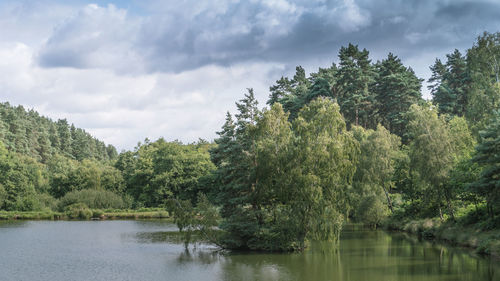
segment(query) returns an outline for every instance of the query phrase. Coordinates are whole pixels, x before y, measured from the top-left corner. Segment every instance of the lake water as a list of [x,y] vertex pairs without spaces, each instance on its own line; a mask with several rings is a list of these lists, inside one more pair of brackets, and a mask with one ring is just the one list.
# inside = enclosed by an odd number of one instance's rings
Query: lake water
[[199,245],[186,251],[183,245],[168,238],[167,232],[176,230],[176,226],[166,221],[40,221],[0,222],[0,281],[19,280],[57,281],[80,280],[84,281],[97,280],[109,281],[118,280],[191,280],[342,280],[351,281],[454,280],[500,280],[500,260],[472,256],[470,251],[416,240],[400,233],[387,233],[383,231],[364,230],[349,226],[343,232],[339,249],[315,245],[303,253],[285,254],[245,253],[223,253],[208,245]]

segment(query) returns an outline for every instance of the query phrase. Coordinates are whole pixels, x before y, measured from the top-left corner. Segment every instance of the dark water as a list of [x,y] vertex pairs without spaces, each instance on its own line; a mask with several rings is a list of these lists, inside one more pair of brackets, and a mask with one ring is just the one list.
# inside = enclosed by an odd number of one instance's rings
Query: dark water
[[465,250],[418,241],[402,234],[386,233],[382,231],[361,230],[347,227],[343,234],[340,247],[336,250],[328,245],[315,244],[307,251],[299,254],[223,253],[208,245],[200,245],[187,251],[167,232],[176,230],[175,225],[162,221],[32,221],[28,222],[0,222],[0,280],[48,280],[52,281],[83,280],[101,280],[105,281],[122,280],[306,280],[350,280],[355,281],[428,280],[500,280],[500,260],[475,257]]

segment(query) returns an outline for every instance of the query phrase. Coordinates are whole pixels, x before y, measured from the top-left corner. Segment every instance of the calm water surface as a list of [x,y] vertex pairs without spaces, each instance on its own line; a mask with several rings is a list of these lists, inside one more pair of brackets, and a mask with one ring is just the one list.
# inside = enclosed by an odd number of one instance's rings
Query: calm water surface
[[304,253],[294,254],[232,253],[223,253],[208,245],[199,245],[186,251],[183,245],[169,239],[167,233],[176,230],[175,225],[164,221],[31,221],[27,222],[0,222],[0,280],[46,280],[55,281],[80,280],[84,281],[97,280],[109,281],[118,280],[296,280],[350,280],[354,281],[449,280],[500,280],[500,260],[472,256],[469,251],[420,241],[398,234],[347,227],[342,236],[341,245],[337,250],[323,246],[314,245]]

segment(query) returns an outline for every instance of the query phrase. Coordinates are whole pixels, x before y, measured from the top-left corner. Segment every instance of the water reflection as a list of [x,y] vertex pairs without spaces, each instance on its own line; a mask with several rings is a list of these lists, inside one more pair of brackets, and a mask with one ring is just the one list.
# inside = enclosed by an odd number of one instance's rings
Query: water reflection
[[25,227],[28,225],[28,221],[16,220],[6,220],[4,221],[0,220],[0,228],[10,228],[21,227]]
[[383,281],[400,280],[416,281],[459,280],[491,281],[500,279],[499,261],[475,256],[469,251],[419,240],[401,233],[388,233],[347,226],[342,234],[340,245],[325,243],[314,243],[303,253],[284,254],[252,252],[225,252],[211,245],[197,243],[186,250],[175,226],[167,221],[105,221],[93,222],[77,221],[67,222],[35,221],[27,222],[0,222],[0,280],[48,280],[53,281],[74,280],[78,281],[97,280],[109,281],[118,280],[305,280]]
[[224,256],[220,254],[220,252],[214,249],[210,249],[205,247],[206,248],[195,248],[191,249],[187,248],[179,254],[176,261],[180,265],[188,263],[195,263],[205,265],[207,265],[219,262],[224,259]]
[[498,264],[494,260],[478,258],[463,250],[419,241],[402,234],[388,234],[382,231],[346,230],[343,235],[340,246],[322,243],[313,243],[309,249],[303,253],[293,254],[237,253],[224,253],[202,250],[187,250],[179,254],[178,260],[180,264],[190,263],[209,264],[215,263],[220,266],[222,280],[371,280],[375,281],[410,280],[498,280],[500,270]]
[[[145,244],[158,243],[166,243],[179,244],[184,243],[184,234],[177,231],[156,231],[152,232],[139,232],[126,234],[122,235],[124,239],[134,240],[137,243]],[[194,232],[191,236],[191,245],[195,247],[200,244],[206,244],[199,233]]]

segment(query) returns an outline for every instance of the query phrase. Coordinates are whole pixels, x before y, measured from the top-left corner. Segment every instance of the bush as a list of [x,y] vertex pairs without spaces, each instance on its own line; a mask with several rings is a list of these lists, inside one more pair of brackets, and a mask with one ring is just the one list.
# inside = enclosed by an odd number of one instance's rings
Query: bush
[[91,210],[88,207],[88,206],[82,203],[76,203],[65,207],[64,211],[69,218],[74,219],[87,219],[91,218],[93,214]]
[[105,213],[101,210],[98,209],[94,210],[93,209],[92,218],[101,218],[104,214]]
[[37,197],[39,202],[42,207],[42,209],[55,211],[56,209],[57,211],[58,204],[58,200],[48,194],[38,194]]
[[88,208],[95,209],[121,209],[125,207],[123,200],[120,196],[110,191],[102,190],[94,190],[86,189],[88,190],[73,191],[68,193],[60,199],[59,206],[59,210],[64,210],[67,206],[79,203],[85,204]]
[[458,223],[464,226],[471,225],[475,224],[479,222],[484,221],[487,216],[488,216],[485,204],[480,204],[477,206],[476,206],[472,204],[469,205],[458,209],[455,214]]
[[16,201],[11,206],[10,210],[21,211],[25,212],[38,211],[56,210],[57,204],[57,200],[48,194],[44,194],[30,193],[32,194],[27,194],[23,196],[18,197]]

